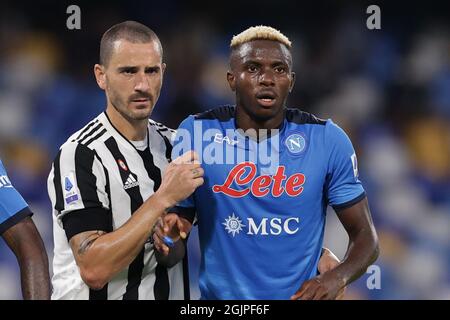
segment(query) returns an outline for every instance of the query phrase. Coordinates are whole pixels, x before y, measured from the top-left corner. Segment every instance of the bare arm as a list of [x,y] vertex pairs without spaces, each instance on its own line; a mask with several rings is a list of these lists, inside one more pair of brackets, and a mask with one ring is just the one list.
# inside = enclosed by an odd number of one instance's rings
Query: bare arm
[[22,292],[23,298],[27,300],[48,300],[50,297],[50,283],[49,276],[48,259],[42,239],[34,223],[29,216],[4,232],[2,236],[7,244],[15,254],[20,268]]
[[146,241],[149,237],[153,226],[159,216],[166,210],[171,207],[170,203],[162,197],[155,194],[146,201],[132,216],[124,225],[112,232],[106,233],[103,231],[89,231],[80,233],[72,237],[69,242],[73,252],[76,262],[80,269],[80,273],[83,280],[88,286],[94,289],[101,289],[111,278],[130,264],[142,249]]
[[378,238],[371,217],[367,200],[366,198],[356,204],[339,212],[338,216],[349,236],[349,245],[344,259],[340,265],[333,269],[303,283],[302,287],[290,299],[301,299],[305,300],[312,299],[335,299],[340,289],[346,286],[358,278],[364,273],[368,266],[374,262],[377,258],[379,253]]
[[379,252],[379,247],[377,234],[373,223],[368,205],[367,197],[353,206],[345,209],[338,213],[338,216],[349,236],[349,243],[347,251],[343,261],[334,271],[337,276],[342,279],[345,286],[349,284],[360,277],[373,262],[378,258]]

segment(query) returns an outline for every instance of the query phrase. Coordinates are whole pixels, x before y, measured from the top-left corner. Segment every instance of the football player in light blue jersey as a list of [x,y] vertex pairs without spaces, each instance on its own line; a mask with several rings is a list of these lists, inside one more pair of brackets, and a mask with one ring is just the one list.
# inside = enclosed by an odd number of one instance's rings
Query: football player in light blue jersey
[[[297,109],[290,109],[285,106],[288,95],[294,86],[295,75],[292,71],[291,41],[272,27],[259,26],[248,29],[233,38],[231,44],[230,67],[227,77],[230,86],[236,95],[236,106],[226,106],[189,117],[180,124],[172,155],[173,159],[191,149],[197,152],[203,168],[205,182],[192,196],[178,204],[165,218],[163,227],[156,228],[154,238],[157,249],[167,253],[169,249],[161,240],[164,235],[172,234],[175,228],[188,232],[195,217],[198,223],[201,257],[199,285],[202,299],[335,299],[343,288],[361,276],[378,255],[378,239],[372,220],[365,192],[359,179],[355,151],[345,132],[330,120],[323,120]],[[327,205],[333,206],[349,237],[349,246],[343,261],[335,268],[319,274],[318,269],[322,249]]]
[[0,234],[16,256],[20,268],[21,274],[22,294],[24,299],[49,299],[50,295],[50,285],[48,264],[48,260],[44,245],[39,233],[34,223],[30,217],[32,214],[25,201],[12,185],[0,159]]

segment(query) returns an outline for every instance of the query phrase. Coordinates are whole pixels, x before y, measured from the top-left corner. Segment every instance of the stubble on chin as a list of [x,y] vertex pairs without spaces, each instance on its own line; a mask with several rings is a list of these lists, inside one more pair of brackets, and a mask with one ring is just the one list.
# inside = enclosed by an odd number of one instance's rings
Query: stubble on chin
[[131,122],[133,121],[137,121],[148,120],[149,116],[150,118],[151,111],[139,112],[134,112],[131,110],[127,108],[126,110],[119,110],[116,108],[117,111],[126,119]]

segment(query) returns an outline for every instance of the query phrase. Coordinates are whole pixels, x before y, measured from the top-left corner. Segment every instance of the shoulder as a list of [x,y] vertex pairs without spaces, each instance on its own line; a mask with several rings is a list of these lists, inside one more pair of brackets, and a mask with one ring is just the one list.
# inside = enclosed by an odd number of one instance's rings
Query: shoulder
[[324,137],[327,148],[331,154],[335,153],[344,155],[353,154],[354,152],[353,144],[348,135],[343,128],[342,128],[331,119],[328,119],[325,126]]
[[163,139],[168,138],[171,142],[175,138],[176,130],[175,130],[164,125],[151,119],[149,119],[149,125],[148,123],[149,132],[153,132],[152,131],[156,133]]
[[344,130],[343,128],[342,128],[331,119],[326,120],[326,134],[329,139],[333,141],[339,141],[343,142],[349,140],[349,138],[347,134]]
[[235,113],[236,109],[235,106],[225,105],[227,106],[223,106],[205,111],[206,112],[199,113],[193,116],[194,121],[195,120],[217,120],[222,122],[231,120],[231,119],[235,117]]
[[98,138],[104,134],[107,130],[104,124],[104,115],[103,113],[98,116],[90,121],[85,125],[77,131],[71,135],[61,147],[60,149],[65,148],[68,146],[76,145],[80,144],[81,145],[89,146]]
[[57,158],[63,153],[68,157],[74,157],[75,152],[79,153],[92,155],[96,153],[94,147],[96,142],[100,137],[104,137],[107,130],[103,123],[102,114],[97,117],[93,119],[80,129],[74,133],[61,145],[59,151]]
[[187,129],[189,130],[193,128],[194,122],[198,121],[200,122],[206,120],[216,120],[220,122],[227,122],[235,117],[235,106],[226,105],[212,109],[199,113],[190,115],[183,120],[180,124],[177,130],[183,129]]
[[292,108],[287,108],[286,111],[286,119],[288,122],[292,122],[298,124],[308,124],[321,125],[325,126],[326,125],[328,121],[320,118],[310,113],[302,111],[298,109]]
[[330,118],[326,119],[321,118],[316,116],[316,115],[293,108],[286,108],[286,120],[289,122],[301,125],[301,124],[305,124],[316,125],[324,130],[327,136],[333,138],[338,138],[343,136],[347,136],[344,130]]
[[293,108],[287,108],[286,111],[286,120],[291,123],[302,125],[306,124],[314,126],[314,130],[321,132],[321,135],[324,139],[325,144],[329,146],[341,145],[342,144],[346,145],[350,143],[351,144],[350,140],[348,136],[344,130],[330,118],[326,119],[319,118],[316,115]]
[[169,132],[173,133],[177,132],[175,130],[164,125],[151,119],[149,119],[149,127],[155,128],[157,131],[164,132]]

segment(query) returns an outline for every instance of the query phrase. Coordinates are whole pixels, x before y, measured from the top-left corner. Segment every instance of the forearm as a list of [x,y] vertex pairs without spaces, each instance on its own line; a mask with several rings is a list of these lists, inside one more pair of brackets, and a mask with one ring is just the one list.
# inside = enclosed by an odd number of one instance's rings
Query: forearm
[[50,281],[48,263],[48,259],[44,244],[40,236],[38,231],[31,218],[27,217],[12,227],[3,234],[3,238],[14,253],[17,259],[20,268],[21,278],[22,294],[24,299],[50,299]]
[[19,261],[21,277],[21,283],[23,299],[28,300],[50,300],[50,284],[48,268],[48,264],[47,255],[39,255],[41,254],[22,258]]
[[329,269],[313,279],[308,280],[303,283],[301,287],[291,298],[292,300],[301,299],[335,299],[339,296],[342,289],[362,275],[370,264],[374,262],[378,256],[379,251],[377,235],[371,216],[368,204],[367,198],[364,199],[349,207],[338,209],[338,217],[345,229],[349,237],[349,245],[343,262],[335,268]]
[[349,245],[344,259],[340,265],[330,272],[334,272],[341,281],[342,286],[346,286],[364,274],[368,266],[369,266],[377,259],[379,252],[377,235],[374,230],[362,230],[352,237],[350,237]]
[[128,266],[142,249],[145,243],[150,236],[153,226],[157,220],[172,204],[167,202],[164,197],[155,194],[145,202],[132,216],[123,226],[112,232],[104,234],[94,240],[80,243],[78,249],[78,263],[83,274],[89,278],[100,279],[99,282],[103,284],[107,282],[119,272]]

